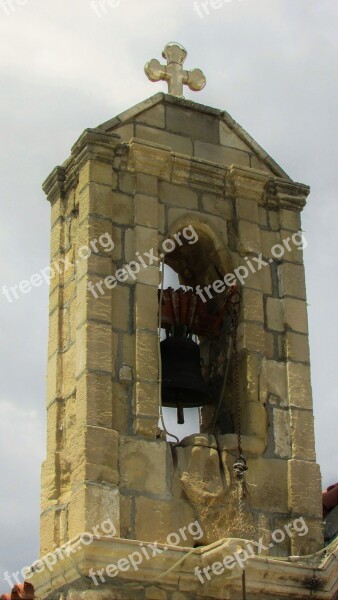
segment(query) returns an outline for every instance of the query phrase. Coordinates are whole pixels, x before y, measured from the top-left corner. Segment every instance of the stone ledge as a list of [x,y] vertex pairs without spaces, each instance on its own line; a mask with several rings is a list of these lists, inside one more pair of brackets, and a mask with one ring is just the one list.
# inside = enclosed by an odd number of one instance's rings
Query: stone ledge
[[[128,590],[137,589],[142,590],[158,581],[159,584],[175,591],[194,593],[195,597],[220,599],[225,597],[225,590],[240,591],[242,572],[238,564],[233,570],[229,570],[220,577],[214,576],[210,583],[202,585],[194,572],[196,566],[204,567],[219,561],[244,547],[247,541],[238,539],[223,539],[209,546],[196,548],[170,547],[157,556],[140,564],[138,570],[119,571],[119,577],[112,579],[105,574],[107,583],[95,587],[89,578],[89,570],[106,569],[108,565],[114,564],[138,550],[141,542],[115,538],[104,537],[94,540],[90,546],[80,545],[80,549],[76,549],[80,540],[80,536],[73,540],[71,546],[75,551],[72,556],[57,561],[51,574],[47,569],[40,573],[36,572],[29,580],[35,587],[36,599],[56,598],[56,593],[67,592],[70,586],[80,594],[86,589],[91,595],[102,590],[109,591],[119,590],[120,598],[129,597]],[[246,562],[246,577],[247,591],[253,599],[262,600],[273,597],[303,599],[312,597],[318,600],[333,600],[338,589],[337,571],[338,553],[338,540],[329,547],[328,555],[314,555],[310,557],[290,557],[289,560],[263,557],[253,557]],[[306,579],[312,579],[314,572],[322,580],[322,588],[314,594],[305,583]],[[164,550],[164,544],[158,544],[159,550]]]

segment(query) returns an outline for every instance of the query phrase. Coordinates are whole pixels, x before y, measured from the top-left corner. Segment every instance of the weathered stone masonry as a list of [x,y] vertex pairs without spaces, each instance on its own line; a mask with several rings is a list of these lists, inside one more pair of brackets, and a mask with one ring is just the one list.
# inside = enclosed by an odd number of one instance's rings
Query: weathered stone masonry
[[[102,250],[54,277],[51,284],[47,400],[48,422],[47,456],[42,471],[41,554],[46,553],[111,517],[119,539],[165,542],[168,534],[198,518],[204,530],[203,544],[210,544],[222,538],[238,537],[232,500],[232,467],[236,454],[236,437],[232,432],[218,436],[227,490],[222,485],[217,444],[207,425],[207,412],[202,418],[202,430],[173,449],[158,431],[158,351],[157,344],[159,265],[142,269],[136,280],[130,278],[95,299],[86,286],[103,279],[135,258],[135,252],[157,251],[162,241],[190,223],[213,250],[210,263],[215,260],[224,273],[234,270],[246,257],[262,255],[269,262],[273,245],[301,230],[300,215],[310,188],[292,181],[283,171],[227,113],[163,94],[159,94],[95,129],[87,129],[72,148],[71,157],[53,172],[43,185],[52,207],[51,262],[66,258],[75,263],[79,249],[108,231],[116,245],[110,254]],[[239,328],[243,448],[248,461],[246,516],[247,537],[265,536],[302,515],[310,530],[306,538],[294,535],[272,551],[276,555],[309,554],[323,547],[320,471],[315,459],[305,283],[302,252],[295,248],[248,278],[244,286]],[[205,270],[206,283],[211,282],[211,271]],[[176,594],[174,600],[182,600],[189,596]],[[148,598],[162,598],[159,591]]]

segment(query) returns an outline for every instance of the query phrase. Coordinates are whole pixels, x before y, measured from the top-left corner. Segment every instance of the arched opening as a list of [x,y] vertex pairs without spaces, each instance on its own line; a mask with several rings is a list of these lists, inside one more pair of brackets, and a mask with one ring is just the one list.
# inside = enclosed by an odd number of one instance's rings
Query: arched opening
[[[200,411],[199,407],[185,408],[185,420],[184,424],[179,424],[177,421],[177,412],[175,408],[163,406],[163,415],[167,430],[174,435],[180,440],[192,434],[200,432]],[[168,264],[164,263],[164,268],[162,276],[164,289],[170,288],[177,289],[181,287],[185,289],[190,289],[185,286],[181,286],[178,273],[171,268]],[[166,334],[165,329],[161,328],[161,340],[165,340]],[[198,341],[198,337],[196,335],[196,341]],[[159,427],[161,427],[161,422],[159,422]]]
[[[198,238],[194,244],[182,243],[165,256],[163,290],[171,293],[176,302],[178,297],[173,290],[184,290],[198,300],[203,319],[207,326],[204,331],[201,327],[191,327],[191,337],[199,347],[200,357],[200,367],[203,378],[207,385],[210,401],[194,408],[184,408],[185,416],[185,425],[177,425],[175,408],[164,407],[164,413],[168,430],[180,439],[190,434],[202,432],[223,434],[234,432],[234,410],[232,404],[231,373],[230,363],[231,355],[231,318],[225,307],[230,288],[225,285],[214,286],[215,281],[223,281],[225,274],[229,272],[231,263],[229,253],[218,241],[205,224],[194,224]],[[183,225],[178,225],[176,232],[182,231]],[[162,341],[166,334],[163,329],[161,335]]]

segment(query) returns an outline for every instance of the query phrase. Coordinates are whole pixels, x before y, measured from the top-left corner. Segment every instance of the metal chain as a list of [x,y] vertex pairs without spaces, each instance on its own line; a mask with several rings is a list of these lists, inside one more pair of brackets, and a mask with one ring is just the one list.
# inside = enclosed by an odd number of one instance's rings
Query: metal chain
[[[235,413],[235,422],[237,438],[237,442],[238,456],[233,466],[234,473],[238,484],[238,495],[240,531],[241,537],[244,537],[244,510],[245,488],[245,474],[247,470],[247,466],[242,449],[241,424],[240,386],[239,367],[238,342],[237,336],[238,332],[238,305],[233,305],[232,322],[233,351],[234,365],[233,373],[234,379]],[[242,599],[246,600],[246,574],[245,569],[243,569],[242,578]]]
[[242,454],[241,430],[240,407],[240,387],[239,368],[238,345],[237,341],[238,321],[238,309],[234,306],[232,318],[233,330],[233,346],[234,368],[235,407],[235,414],[237,439],[238,451],[240,457]]
[[[237,437],[237,441],[238,457],[235,462],[233,468],[237,480],[244,483],[244,477],[247,470],[246,462],[243,456],[241,428],[241,415],[240,392],[239,360],[237,332],[238,332],[238,305],[234,305],[232,315],[232,326],[233,348],[234,367],[233,371],[234,381],[235,411],[235,425]],[[244,496],[244,486],[243,484],[243,498]]]

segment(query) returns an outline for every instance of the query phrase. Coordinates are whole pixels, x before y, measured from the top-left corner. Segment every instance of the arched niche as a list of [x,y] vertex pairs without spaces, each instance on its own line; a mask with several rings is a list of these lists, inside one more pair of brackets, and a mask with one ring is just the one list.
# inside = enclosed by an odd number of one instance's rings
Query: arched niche
[[[221,279],[233,270],[232,259],[229,251],[223,242],[219,233],[205,220],[198,219],[187,214],[170,225],[167,238],[180,241],[171,252],[166,253],[164,262],[177,273],[180,285],[193,288],[210,286],[211,298],[206,294],[208,310],[212,314],[217,313],[223,305],[226,292],[216,293],[212,287],[214,282]],[[224,322],[224,329],[216,335],[205,337],[199,337],[203,375],[208,384],[213,399],[212,404],[202,407],[200,413],[200,427],[202,432],[225,434],[234,432],[234,409],[232,398],[231,368],[226,369],[229,358],[229,323]],[[190,241],[185,239],[184,232],[187,228],[196,234]],[[228,380],[221,398],[224,376],[228,369]]]

